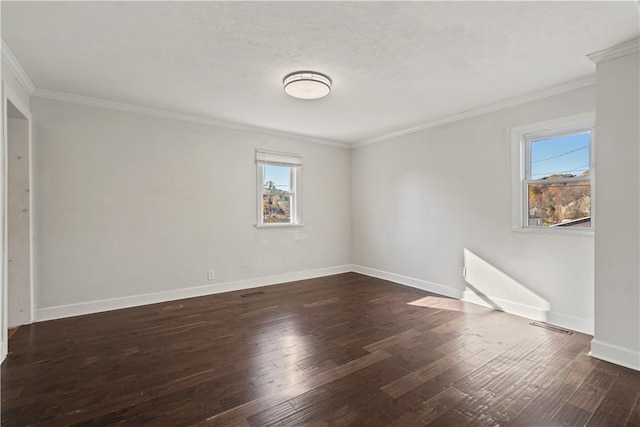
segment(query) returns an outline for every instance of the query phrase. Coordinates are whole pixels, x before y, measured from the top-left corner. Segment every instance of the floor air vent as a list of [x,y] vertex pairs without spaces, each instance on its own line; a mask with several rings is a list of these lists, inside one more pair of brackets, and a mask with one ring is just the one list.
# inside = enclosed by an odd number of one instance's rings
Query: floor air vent
[[543,328],[557,332],[565,334],[572,335],[573,331],[556,326],[545,323],[537,322],[533,322],[529,324],[531,325]]
[[249,297],[259,295],[265,294],[265,292],[263,291],[256,291],[258,292],[253,292],[249,293],[241,294],[241,297]]

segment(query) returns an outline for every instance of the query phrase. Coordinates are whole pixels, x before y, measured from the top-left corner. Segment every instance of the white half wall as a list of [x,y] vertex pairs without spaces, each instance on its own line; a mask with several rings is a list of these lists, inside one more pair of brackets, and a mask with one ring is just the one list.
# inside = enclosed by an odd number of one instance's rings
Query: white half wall
[[[92,303],[148,295],[191,295],[194,288],[248,281],[258,278],[327,269],[350,264],[351,242],[350,219],[350,153],[348,149],[137,114],[33,97],[31,101],[33,121],[34,299],[37,318],[47,317],[47,309],[58,307],[90,307]],[[301,154],[304,160],[302,176],[302,204],[304,227],[268,229],[254,227],[256,220],[256,148]],[[207,281],[208,269],[216,269],[216,281]]]
[[[449,294],[460,294],[470,300],[523,315],[534,312],[536,318],[588,333],[593,333],[594,279],[594,233],[547,230],[512,230],[511,205],[511,128],[595,111],[595,87],[591,86],[354,149],[351,154],[353,235],[353,264],[361,268],[381,271],[387,276],[402,276],[408,282],[438,284],[450,288]],[[478,260],[474,265],[490,266],[493,277],[501,276],[500,282],[477,292],[466,283],[462,274],[465,248]],[[470,280],[476,280],[487,275],[474,273]]]

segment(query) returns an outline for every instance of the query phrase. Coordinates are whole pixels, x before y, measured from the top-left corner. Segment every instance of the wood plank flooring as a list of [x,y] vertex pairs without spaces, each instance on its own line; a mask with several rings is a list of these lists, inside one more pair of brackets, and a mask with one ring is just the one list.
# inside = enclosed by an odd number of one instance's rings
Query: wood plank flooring
[[21,327],[10,340],[9,354],[2,366],[2,426],[48,425],[275,426],[640,426],[640,373],[588,357],[590,337],[579,333],[568,335],[531,325],[529,320],[349,272],[335,276],[40,323]]

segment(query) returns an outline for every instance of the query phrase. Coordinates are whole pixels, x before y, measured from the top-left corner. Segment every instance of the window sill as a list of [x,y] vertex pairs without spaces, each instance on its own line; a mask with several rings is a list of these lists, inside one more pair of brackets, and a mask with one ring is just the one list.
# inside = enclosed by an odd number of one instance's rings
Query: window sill
[[587,228],[580,229],[576,228],[572,229],[568,229],[566,228],[562,229],[557,227],[549,228],[539,227],[541,228],[525,227],[513,227],[508,231],[516,233],[529,234],[549,236],[550,235],[560,235],[567,236],[565,235],[582,236],[594,236],[594,229],[585,229]]
[[253,225],[257,228],[293,228],[304,227],[304,224],[300,223],[293,224],[287,223],[271,223],[269,224],[255,224]]

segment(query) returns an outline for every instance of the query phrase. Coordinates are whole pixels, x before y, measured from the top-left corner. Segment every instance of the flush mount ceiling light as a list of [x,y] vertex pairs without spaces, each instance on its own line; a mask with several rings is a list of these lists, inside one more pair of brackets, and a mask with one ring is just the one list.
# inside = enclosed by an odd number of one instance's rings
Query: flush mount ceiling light
[[332,81],[327,76],[317,72],[299,71],[290,74],[285,77],[283,81],[285,93],[293,97],[303,99],[316,99],[324,97],[330,93]]

